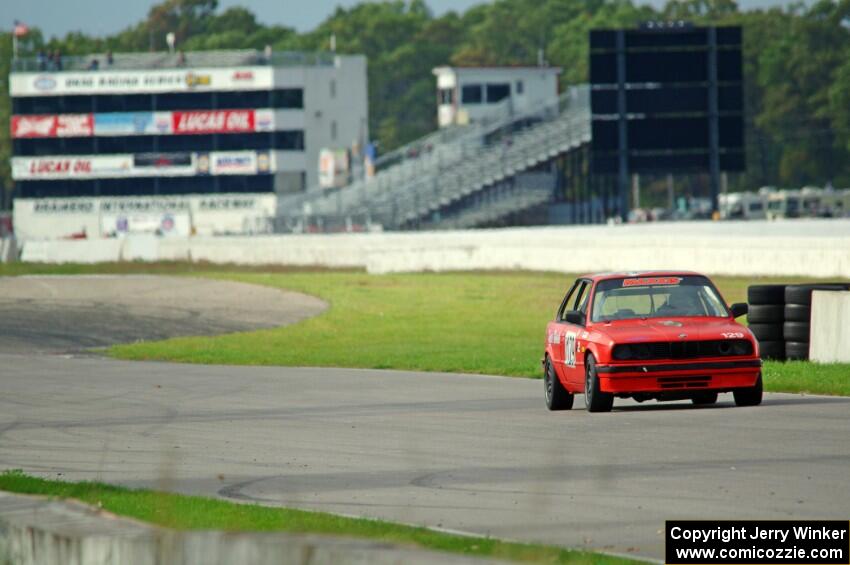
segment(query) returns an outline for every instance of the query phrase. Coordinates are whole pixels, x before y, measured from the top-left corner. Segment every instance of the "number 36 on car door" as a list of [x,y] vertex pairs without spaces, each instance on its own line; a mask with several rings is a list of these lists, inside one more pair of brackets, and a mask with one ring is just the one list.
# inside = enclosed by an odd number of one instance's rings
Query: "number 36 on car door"
[[571,332],[569,331],[565,333],[564,344],[564,363],[567,367],[574,368],[576,365],[576,342],[577,336],[576,332]]

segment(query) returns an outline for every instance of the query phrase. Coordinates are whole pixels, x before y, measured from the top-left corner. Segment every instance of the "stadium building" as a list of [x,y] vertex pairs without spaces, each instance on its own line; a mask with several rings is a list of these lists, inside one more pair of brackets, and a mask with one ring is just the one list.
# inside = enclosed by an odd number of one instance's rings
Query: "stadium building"
[[[15,185],[15,228],[20,238],[68,237],[83,231],[87,238],[126,232],[176,229],[196,233],[199,224],[208,232],[240,232],[246,218],[215,222],[198,221],[204,210],[265,217],[275,214],[277,195],[301,192],[318,184],[320,152],[364,147],[368,139],[366,57],[325,53],[264,53],[251,50],[177,53],[111,54],[62,59],[61,64],[34,59],[16,61],[9,80],[12,102],[11,135],[13,143],[12,174]],[[66,222],[62,218],[72,212],[75,218]]]

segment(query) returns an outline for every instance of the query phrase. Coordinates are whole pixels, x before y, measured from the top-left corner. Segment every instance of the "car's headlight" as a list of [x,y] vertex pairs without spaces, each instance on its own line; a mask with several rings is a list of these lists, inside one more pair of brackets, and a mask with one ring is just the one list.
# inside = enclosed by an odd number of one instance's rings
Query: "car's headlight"
[[750,341],[744,340],[736,340],[732,347],[732,351],[733,355],[748,355],[753,353],[753,347]]
[[614,359],[619,360],[627,360],[631,359],[633,355],[632,348],[628,345],[618,345],[614,347],[613,354]]

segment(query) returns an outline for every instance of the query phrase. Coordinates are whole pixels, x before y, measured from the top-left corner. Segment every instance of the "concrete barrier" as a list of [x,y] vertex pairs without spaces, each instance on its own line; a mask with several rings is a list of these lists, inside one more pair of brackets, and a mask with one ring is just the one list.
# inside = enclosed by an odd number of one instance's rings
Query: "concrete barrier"
[[0,263],[12,262],[17,260],[18,251],[16,241],[13,237],[2,237],[0,240]]
[[58,263],[95,263],[120,261],[123,241],[116,239],[93,239],[91,240],[65,240],[31,241],[24,242],[22,249],[21,260],[25,262]]
[[25,242],[23,260],[49,262],[98,262],[130,257],[147,259],[204,261],[222,263],[365,268],[372,273],[466,270],[471,269],[517,269],[571,273],[616,270],[661,269],[685,269],[720,275],[838,277],[850,278],[850,220],[803,220],[782,222],[711,222],[667,223],[615,226],[581,226],[423,232],[393,232],[352,234],[166,238],[159,240],[155,253],[150,245],[145,253],[127,251],[130,240],[110,240]]
[[18,565],[223,565],[242,563],[261,565],[405,564],[424,565],[436,562],[463,565],[495,563],[499,562],[388,544],[378,541],[304,534],[268,533],[238,533],[215,531],[173,531],[113,515],[90,506],[70,501],[60,501],[0,492],[0,562]]
[[812,296],[810,346],[809,358],[813,361],[827,363],[841,362],[850,363],[850,292],[813,291]]
[[150,262],[160,260],[160,243],[163,239],[152,234],[136,234],[128,236],[122,240],[122,244],[120,248],[120,260],[127,261],[145,261]]

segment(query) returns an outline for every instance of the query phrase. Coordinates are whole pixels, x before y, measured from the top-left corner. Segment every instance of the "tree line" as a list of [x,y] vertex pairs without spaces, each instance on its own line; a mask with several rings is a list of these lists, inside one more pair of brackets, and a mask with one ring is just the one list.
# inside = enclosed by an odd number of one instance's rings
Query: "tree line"
[[[68,56],[96,53],[166,50],[166,33],[175,32],[178,48],[185,51],[215,49],[272,48],[277,51],[328,51],[331,35],[340,53],[364,53],[368,58],[370,133],[386,152],[436,128],[435,84],[431,69],[440,65],[535,65],[541,48],[548,64],[563,67],[562,87],[588,80],[588,32],[592,28],[634,26],[648,20],[684,19],[699,24],[744,26],[744,53],[747,171],[733,179],[735,188],[753,189],[763,185],[798,186],[808,184],[850,186],[850,0],[822,0],[810,5],[798,3],[781,8],[742,10],[734,0],[669,0],[661,10],[629,0],[500,0],[475,6],[462,13],[450,12],[436,17],[424,0],[362,2],[350,8],[338,8],[314,29],[303,33],[286,26],[261,24],[250,10],[237,6],[220,11],[216,0],[167,0],[151,8],[147,18],[111,36],[94,37],[78,32],[48,39],[35,27],[18,43],[22,56],[32,56],[42,49]],[[0,35],[0,183],[11,188],[8,77],[12,54],[11,32]]]

